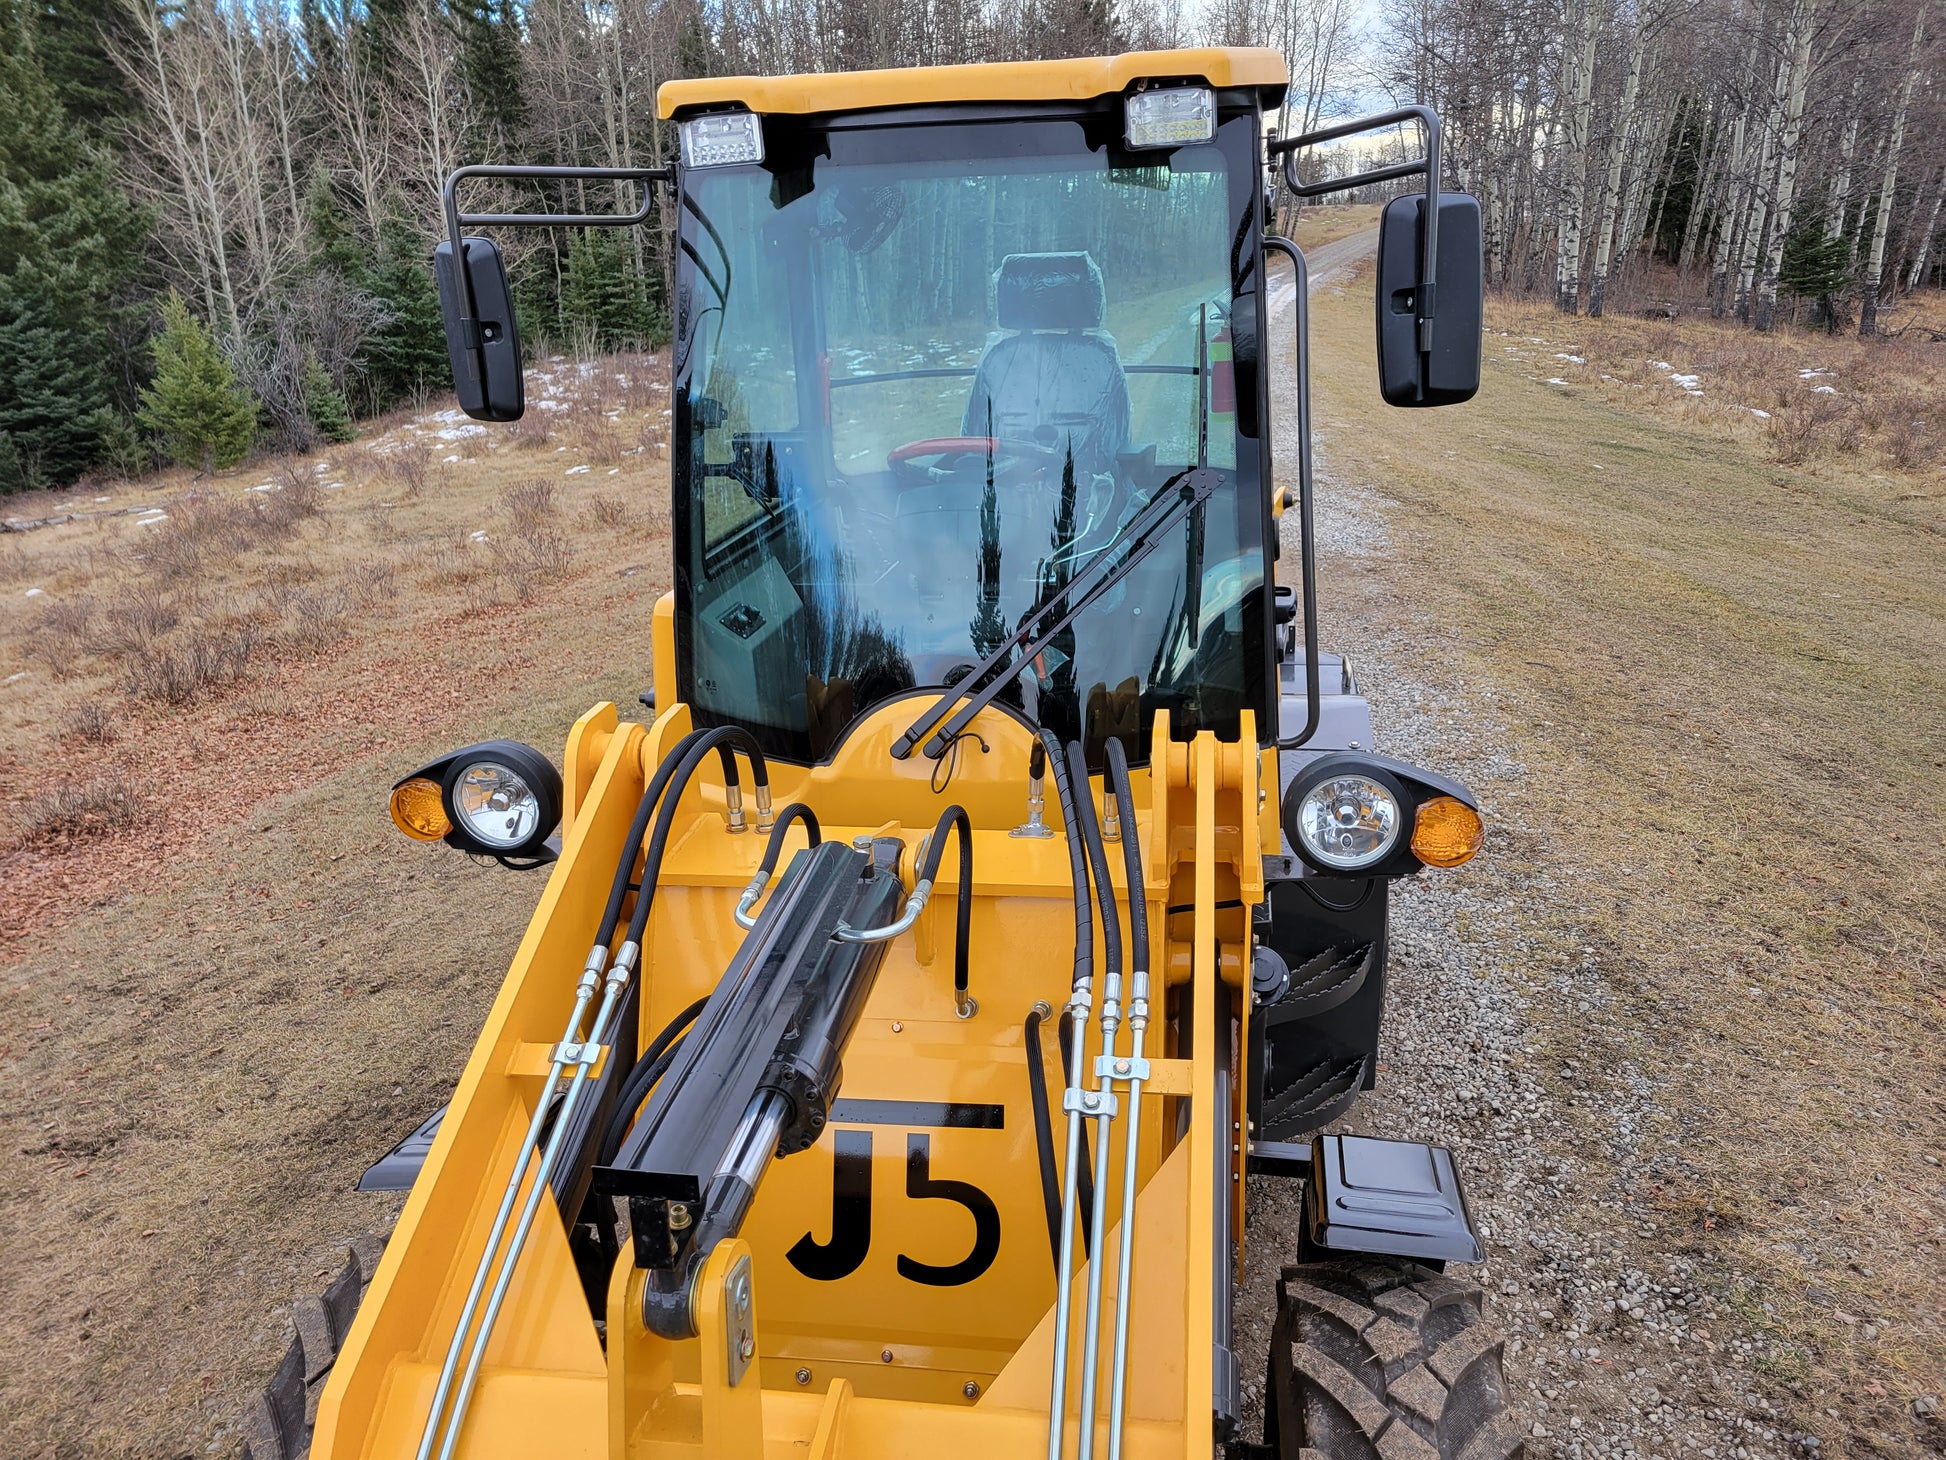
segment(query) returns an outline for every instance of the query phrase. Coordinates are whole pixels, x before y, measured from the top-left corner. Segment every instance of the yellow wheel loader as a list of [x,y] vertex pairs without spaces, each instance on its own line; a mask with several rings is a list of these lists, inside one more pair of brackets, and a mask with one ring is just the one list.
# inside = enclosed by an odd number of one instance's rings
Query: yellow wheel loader
[[[395,1230],[298,1315],[300,1337],[247,1423],[253,1458],[758,1457],[1511,1457],[1522,1449],[1478,1287],[1443,1270],[1483,1256],[1448,1150],[1320,1131],[1374,1082],[1391,880],[1464,863],[1483,836],[1475,798],[1448,777],[1378,754],[1351,666],[1319,649],[1312,555],[1304,258],[1266,230],[1266,167],[1303,195],[1414,178],[1383,211],[1376,269],[1379,388],[1403,407],[1464,401],[1480,380],[1481,233],[1474,199],[1440,191],[1438,118],[1418,107],[1283,141],[1266,134],[1287,82],[1275,52],[1211,48],[1039,63],[668,83],[658,96],[681,150],[661,169],[466,167],[448,183],[437,269],[460,404],[489,422],[522,413],[520,342],[501,254],[476,226],[628,226],[674,216],[673,590],[656,608],[645,716],[597,704],[569,729],[560,763],[513,741],[468,746],[399,779],[390,812],[405,835],[547,874],[539,905],[448,1106],[371,1169],[363,1185],[411,1189]],[[1268,1354],[1238,1352],[1232,1313],[1248,1174],[1302,1183],[1303,1210]],[[1286,360],[1279,256],[1295,269],[1295,490],[1273,489],[1270,377]],[[499,187],[615,188],[617,213],[468,211],[461,188]],[[1319,144],[1402,123],[1423,146],[1352,175]],[[1267,1374],[1262,1436],[1241,1434],[1241,1390]]]

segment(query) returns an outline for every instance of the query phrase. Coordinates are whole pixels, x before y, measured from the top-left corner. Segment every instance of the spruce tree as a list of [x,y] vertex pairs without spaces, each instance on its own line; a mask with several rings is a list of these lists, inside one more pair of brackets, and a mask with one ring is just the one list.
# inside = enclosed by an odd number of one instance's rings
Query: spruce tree
[[357,434],[346,398],[312,353],[307,357],[301,382],[306,413],[310,423],[324,440],[334,443],[343,443],[355,439]]
[[178,293],[172,291],[162,305],[163,329],[151,344],[156,369],[152,386],[143,392],[140,420],[159,437],[169,457],[179,464],[198,467],[202,474],[236,465],[247,453],[256,431],[256,409],[206,328],[190,311]]
[[112,161],[65,114],[40,64],[29,13],[15,0],[0,0],[0,413],[0,434],[9,440],[7,476],[21,486],[69,482],[98,459],[116,416],[110,325],[141,254],[144,221],[116,186]]
[[628,240],[602,231],[584,229],[571,236],[566,273],[561,290],[561,314],[565,325],[579,341],[584,339],[603,350],[639,345],[653,334],[647,294],[636,271]]

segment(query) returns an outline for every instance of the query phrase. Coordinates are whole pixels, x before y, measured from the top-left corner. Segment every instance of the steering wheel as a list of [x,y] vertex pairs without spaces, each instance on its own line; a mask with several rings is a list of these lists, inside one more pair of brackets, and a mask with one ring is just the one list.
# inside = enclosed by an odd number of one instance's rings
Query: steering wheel
[[1019,462],[1037,464],[1059,462],[1063,454],[1055,448],[1027,440],[964,436],[920,439],[894,448],[887,456],[887,468],[909,478],[914,478],[921,469],[911,464],[929,458],[940,458],[942,466],[946,461],[967,457],[986,458],[991,456],[995,464]]

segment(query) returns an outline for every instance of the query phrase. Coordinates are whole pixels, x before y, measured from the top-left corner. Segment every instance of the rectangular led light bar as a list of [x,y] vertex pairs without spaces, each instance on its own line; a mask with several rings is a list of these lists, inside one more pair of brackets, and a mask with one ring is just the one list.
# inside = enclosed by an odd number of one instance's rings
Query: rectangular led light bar
[[686,167],[697,168],[762,162],[764,155],[763,138],[760,117],[748,111],[730,111],[693,117],[680,123],[680,144],[683,163]]
[[1216,113],[1213,91],[1205,87],[1173,87],[1139,92],[1128,97],[1125,112],[1125,140],[1128,148],[1146,150],[1209,142],[1214,136]]

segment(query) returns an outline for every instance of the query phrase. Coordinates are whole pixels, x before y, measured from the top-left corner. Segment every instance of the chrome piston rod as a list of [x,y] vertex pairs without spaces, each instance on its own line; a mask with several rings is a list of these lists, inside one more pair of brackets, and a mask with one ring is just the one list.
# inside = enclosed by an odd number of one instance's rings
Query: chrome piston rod
[[1088,979],[1077,982],[1068,1006],[1070,1017],[1070,1072],[1062,1100],[1067,1117],[1066,1158],[1064,1172],[1050,1401],[1049,1460],[1061,1460],[1064,1444],[1066,1381],[1068,1360],[1074,1240],[1079,1204],[1078,1176],[1083,1144],[1083,1063],[1092,998]]
[[1078,1440],[1079,1460],[1091,1460],[1097,1412],[1097,1389],[1109,1179],[1116,1100],[1111,1072],[1120,1020],[1120,975],[1112,969],[1105,976],[1101,1020],[1101,1051],[1097,1062],[1098,1088],[1082,1098],[1083,1113],[1096,1120],[1096,1180],[1094,1188],[1087,1292],[1083,1318],[1083,1362]]

